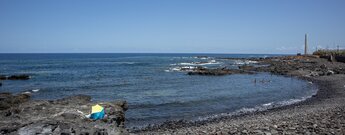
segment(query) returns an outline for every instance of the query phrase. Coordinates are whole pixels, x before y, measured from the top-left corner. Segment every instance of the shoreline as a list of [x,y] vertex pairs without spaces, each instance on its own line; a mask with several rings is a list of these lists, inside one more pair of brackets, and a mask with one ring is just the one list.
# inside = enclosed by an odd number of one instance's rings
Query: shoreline
[[[188,119],[167,120],[160,123],[150,124],[144,126],[138,127],[134,127],[128,128],[130,133],[137,133],[154,131],[164,129],[177,129],[183,127],[199,126],[204,125],[207,123],[217,123],[226,120],[230,120],[234,118],[237,118],[242,117],[247,115],[251,115],[260,114],[266,112],[284,109],[298,105],[304,102],[311,102],[308,100],[310,100],[316,96],[319,90],[319,89],[317,85],[318,84],[312,83],[313,87],[315,87],[315,93],[311,94],[311,95],[299,98],[294,98],[277,102],[275,102],[267,103],[271,105],[269,105],[265,106],[265,104],[261,104],[251,108],[242,108],[231,112],[227,112],[218,114],[214,114],[203,117],[201,117],[201,119],[194,120]],[[303,79],[303,78],[295,76],[284,76],[290,78],[297,79],[305,81],[305,83],[311,82],[312,79],[308,78]],[[299,100],[297,101],[292,101],[294,100]],[[288,103],[288,102],[292,102],[293,103]]]
[[[239,71],[250,72],[263,72],[286,76],[313,82],[318,88],[317,94],[303,101],[297,103],[246,113],[242,113],[235,115],[222,116],[205,120],[193,122],[188,122],[184,120],[176,121],[167,121],[163,124],[151,126],[138,130],[130,130],[125,128],[125,112],[128,107],[126,101],[116,102],[98,102],[115,110],[106,111],[109,117],[103,120],[92,121],[85,117],[85,114],[89,113],[90,106],[96,102],[90,102],[90,97],[86,96],[74,96],[56,100],[33,100],[25,94],[21,94],[13,96],[8,93],[0,93],[0,115],[2,119],[0,122],[0,134],[39,133],[87,133],[92,134],[96,133],[139,134],[310,134],[319,134],[323,133],[336,134],[340,134],[345,132],[345,109],[345,71],[345,63],[332,63],[327,60],[313,57],[287,56],[280,57],[260,58],[245,58],[242,60],[250,60],[257,61],[261,64],[271,66],[257,66],[259,67],[244,65],[239,67]],[[10,106],[6,108],[1,108],[8,102]],[[207,73],[211,70],[203,70]],[[215,70],[214,72],[218,72],[223,70]]]
[[[303,101],[289,105],[274,108],[261,111],[252,112],[234,116],[219,118],[212,120],[199,123],[191,123],[187,124],[183,122],[168,123],[160,127],[156,127],[133,132],[131,133],[142,134],[320,134],[324,133],[335,134],[341,134],[345,132],[345,123],[340,121],[345,121],[345,81],[345,74],[337,74],[326,76],[306,76],[306,73],[294,74],[285,73],[280,75],[291,77],[295,77],[299,79],[310,81],[318,88],[317,94]],[[325,65],[334,64],[319,58],[309,58],[320,60],[322,64],[327,63]],[[329,124],[329,122],[335,122],[339,124]],[[335,117],[339,116],[341,118],[335,119],[333,116]],[[337,63],[343,66],[344,66],[344,63]],[[312,119],[313,116],[320,119]],[[285,58],[284,56],[278,58],[281,59]],[[331,118],[327,118],[326,116],[332,116]],[[263,71],[268,72],[264,68]],[[327,119],[322,119],[323,117]]]

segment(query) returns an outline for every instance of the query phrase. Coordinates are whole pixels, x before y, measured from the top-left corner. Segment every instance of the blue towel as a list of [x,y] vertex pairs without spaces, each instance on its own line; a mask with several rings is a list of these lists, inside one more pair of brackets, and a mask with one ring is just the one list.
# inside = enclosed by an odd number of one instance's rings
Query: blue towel
[[90,118],[95,120],[102,119],[103,119],[105,115],[104,110],[104,108],[101,112],[93,113],[91,114]]

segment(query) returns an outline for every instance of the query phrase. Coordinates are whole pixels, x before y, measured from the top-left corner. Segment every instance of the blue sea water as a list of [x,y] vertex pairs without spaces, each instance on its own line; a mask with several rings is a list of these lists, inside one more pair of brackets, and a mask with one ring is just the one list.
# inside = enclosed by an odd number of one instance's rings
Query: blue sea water
[[[177,120],[181,119],[190,120],[201,120],[224,115],[229,115],[238,112],[257,110],[294,103],[305,99],[316,92],[316,87],[304,81],[294,78],[272,75],[268,73],[260,73],[252,75],[200,76],[190,76],[179,69],[183,68],[192,68],[196,66],[213,67],[221,67],[236,68],[240,65],[245,64],[255,64],[255,61],[230,60],[220,59],[227,57],[237,58],[260,57],[277,56],[275,55],[249,54],[0,54],[0,75],[27,74],[31,76],[31,80],[19,81],[2,81],[3,85],[0,88],[0,92],[9,92],[18,93],[28,91],[32,93],[34,99],[56,99],[79,94],[91,95],[93,101],[108,101],[122,99],[128,101],[129,105],[129,109],[126,113],[127,123],[127,127],[136,127],[151,124],[155,124],[169,120]],[[195,57],[197,56],[209,56],[207,57]],[[257,83],[252,82],[257,79]],[[264,80],[262,84],[260,81]]]

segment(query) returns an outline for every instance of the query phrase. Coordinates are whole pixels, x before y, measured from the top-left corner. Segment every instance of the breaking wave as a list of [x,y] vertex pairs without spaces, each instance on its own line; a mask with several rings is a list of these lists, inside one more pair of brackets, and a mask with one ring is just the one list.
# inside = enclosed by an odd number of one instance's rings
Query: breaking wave
[[257,64],[258,62],[258,61],[244,60],[234,60],[233,64],[236,65],[240,65],[253,64]]
[[170,65],[175,66],[175,65],[190,66],[197,66],[208,65],[212,65],[223,64],[220,62],[215,61],[217,60],[209,60],[211,61],[203,62],[189,62],[191,63],[186,62],[174,64],[170,64]]
[[176,72],[187,71],[192,71],[198,67],[194,66],[180,66],[178,67],[173,67],[168,69],[170,70],[165,70],[165,72],[171,72],[178,71]]

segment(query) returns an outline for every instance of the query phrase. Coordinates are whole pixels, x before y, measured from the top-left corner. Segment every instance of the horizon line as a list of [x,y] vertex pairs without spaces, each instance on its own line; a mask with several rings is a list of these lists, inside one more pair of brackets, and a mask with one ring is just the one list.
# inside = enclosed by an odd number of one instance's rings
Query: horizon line
[[182,52],[184,53],[176,52],[0,52],[0,54],[256,54],[260,55],[264,54],[275,55],[281,54],[286,55],[294,55],[296,54],[288,53],[226,53],[202,52]]

